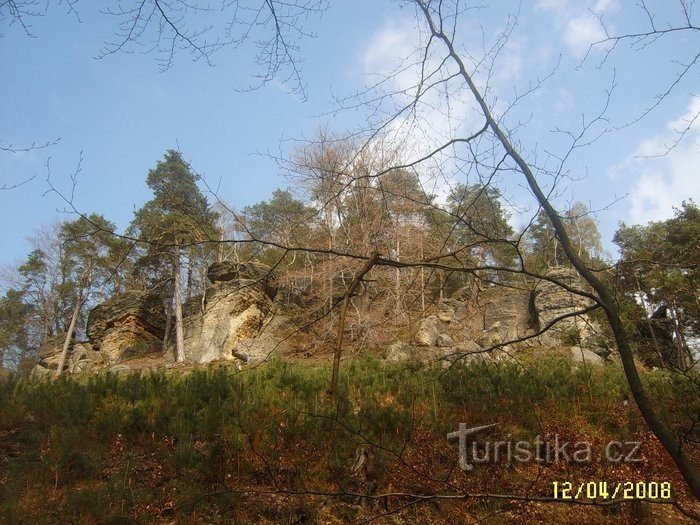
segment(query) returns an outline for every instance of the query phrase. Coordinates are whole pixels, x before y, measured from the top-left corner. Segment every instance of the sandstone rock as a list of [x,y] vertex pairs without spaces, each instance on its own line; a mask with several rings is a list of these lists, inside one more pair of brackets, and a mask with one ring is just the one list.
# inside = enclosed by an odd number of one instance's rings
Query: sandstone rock
[[258,334],[251,338],[239,340],[232,350],[232,354],[243,354],[249,359],[244,363],[248,366],[254,365],[266,360],[276,353],[285,353],[291,350],[292,335],[297,332],[297,326],[288,316],[271,311],[268,315]]
[[506,290],[502,288],[494,287],[484,291],[479,300],[480,305],[483,311],[484,321],[484,330],[490,333],[497,333],[501,341],[505,341],[519,338],[525,336],[531,329],[530,308],[530,290],[511,288]]
[[503,338],[501,336],[500,323],[492,325],[491,330],[482,332],[476,339],[476,344],[483,348],[488,348],[495,345],[499,344],[503,342]]
[[257,284],[262,286],[262,288],[269,298],[274,299],[277,292],[277,283],[276,278],[270,267],[261,263],[252,261],[241,263],[236,263],[228,261],[214,263],[208,268],[207,275],[208,279],[213,283],[233,281],[253,281],[249,285]]
[[574,362],[587,364],[588,365],[601,366],[605,364],[604,358],[593,352],[587,349],[579,347],[570,347],[571,356]]
[[[591,305],[591,300],[573,293],[553,282],[546,280],[540,280],[533,291],[532,303],[537,317],[536,322],[539,327],[544,327],[560,317],[585,308]],[[600,346],[597,326],[586,316],[579,315],[565,318],[560,320],[542,336],[542,341],[546,344],[554,344],[558,342],[571,345],[578,345],[588,348],[595,346]],[[547,276],[552,279],[575,289],[586,290],[584,284],[576,271],[569,268],[555,268],[548,271]]]
[[462,287],[458,289],[452,294],[450,298],[463,303],[467,303],[474,298],[477,292],[476,288],[472,285],[468,285]]
[[83,343],[80,343],[75,345],[71,354],[68,365],[69,372],[73,374],[87,372],[92,370],[97,366],[101,365],[104,361],[103,355],[99,352],[92,349],[91,345]]
[[483,348],[473,341],[467,341],[467,342],[456,345],[450,348],[444,353],[443,358],[452,365],[465,366],[478,362],[490,361],[491,359],[489,353],[485,352]]
[[[56,371],[59,362],[66,336],[65,332],[53,337],[47,340],[39,347],[38,352],[39,363],[42,367]],[[72,340],[69,345],[68,356],[70,356],[74,344]]]
[[415,342],[417,346],[434,346],[440,333],[440,329],[441,327],[439,319],[435,316],[430,316],[420,320],[417,332],[416,331]]
[[116,363],[126,358],[160,350],[165,328],[165,316],[162,301],[160,297],[140,291],[130,291],[116,297],[98,306],[91,311],[88,318],[87,333],[94,350],[100,351],[105,361],[111,363]]
[[438,306],[438,311],[437,316],[440,321],[449,324],[454,324],[463,320],[466,315],[467,307],[464,302],[454,299],[448,299],[441,302]]
[[607,360],[613,352],[610,348],[594,346],[588,349],[602,358],[602,359]]
[[440,334],[437,338],[435,342],[437,347],[452,347],[454,344],[453,338],[446,334]]
[[262,281],[243,280],[234,278],[227,280],[219,278],[207,289],[204,302],[200,296],[194,298],[183,305],[183,323],[186,361],[203,363],[221,359],[234,359],[233,353],[234,349],[250,356],[249,349],[239,347],[240,343],[260,336],[264,324],[270,320],[273,303]]
[[132,370],[133,369],[129,366],[124,364],[118,364],[109,368],[109,372],[115,374],[129,374]]
[[33,379],[44,379],[54,377],[56,373],[56,371],[45,367],[39,364],[36,364],[31,371],[30,376]]
[[400,341],[396,341],[388,346],[385,350],[384,354],[384,358],[388,361],[396,363],[399,362],[404,362],[410,359],[411,354],[410,354],[408,345]]

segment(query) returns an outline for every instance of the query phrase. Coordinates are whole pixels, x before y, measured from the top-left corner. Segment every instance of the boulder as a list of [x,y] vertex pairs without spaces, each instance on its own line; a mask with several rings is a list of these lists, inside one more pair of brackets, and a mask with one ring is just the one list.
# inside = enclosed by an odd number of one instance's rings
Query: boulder
[[581,363],[588,365],[601,366],[605,364],[605,359],[599,355],[590,350],[584,348],[578,347],[570,347],[571,356],[574,362]]
[[436,346],[444,348],[447,347],[452,347],[454,344],[453,338],[446,334],[440,334],[437,338],[435,344],[436,342]]
[[[66,337],[66,332],[63,332],[43,342],[38,350],[39,365],[47,369],[56,370],[58,366]],[[74,344],[72,340],[69,345],[68,356],[70,356]]]
[[[292,335],[297,332],[297,326],[287,315],[276,313],[273,309],[266,317],[257,334],[249,338],[240,338],[231,351],[232,356],[248,366],[254,365],[266,360],[274,353],[281,353],[290,351],[292,344]],[[224,356],[230,359],[231,356]]]
[[42,379],[55,377],[56,371],[45,367],[40,364],[36,364],[30,373],[30,377],[33,379]]
[[403,342],[397,341],[387,347],[384,352],[384,357],[387,361],[396,363],[408,361],[410,359],[411,355],[409,351],[409,346]]
[[[531,301],[535,314],[537,329],[548,325],[558,318],[585,308],[592,304],[591,299],[571,292],[557,283],[579,290],[587,289],[576,271],[569,268],[553,268],[547,272],[547,277],[557,282],[547,280],[540,280],[533,289]],[[541,338],[545,344],[565,343],[565,345],[580,346],[586,348],[599,347],[601,336],[596,324],[586,315],[577,315],[558,320]]]
[[117,364],[109,368],[109,372],[115,374],[120,375],[124,375],[128,374],[132,372],[132,368],[130,366],[123,364]]
[[88,343],[77,343],[74,347],[69,359],[68,366],[69,372],[73,374],[78,373],[82,373],[94,370],[98,366],[104,363],[103,355],[99,352],[92,349],[92,346]]
[[207,271],[207,277],[213,284],[222,282],[237,281],[241,284],[246,284],[245,281],[252,281],[247,283],[250,285],[257,284],[261,286],[263,290],[270,299],[274,299],[277,293],[277,281],[275,276],[270,267],[258,262],[252,261],[241,263],[236,263],[228,261],[224,261],[211,264]]
[[454,346],[445,351],[443,358],[451,365],[457,365],[466,366],[478,362],[490,361],[491,357],[483,348],[473,341],[468,341]]
[[434,346],[440,333],[441,323],[438,318],[439,317],[433,315],[420,320],[418,328],[415,337],[415,344],[418,346]]
[[93,309],[89,314],[87,326],[87,334],[94,350],[100,352],[106,363],[116,363],[128,357],[149,353],[161,349],[165,328],[165,317],[162,299],[158,296],[141,291],[130,291],[115,297]]

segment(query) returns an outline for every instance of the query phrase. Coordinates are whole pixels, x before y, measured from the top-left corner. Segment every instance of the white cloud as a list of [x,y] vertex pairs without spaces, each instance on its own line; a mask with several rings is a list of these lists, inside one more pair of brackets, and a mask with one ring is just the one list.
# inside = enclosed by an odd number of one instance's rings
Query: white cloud
[[[456,65],[449,60],[441,66],[439,72],[435,71],[444,58],[445,49],[439,42],[433,41],[425,68],[420,67],[424,51],[420,33],[413,18],[391,19],[370,41],[362,57],[362,61],[370,83],[382,82],[381,88],[386,91],[402,94],[392,100],[408,104],[413,100],[422,74],[431,76],[424,79],[423,89],[430,84],[435,84],[429,91],[421,93],[420,103],[392,124],[389,131],[410,141],[406,148],[414,158],[459,135],[468,135],[483,126],[483,118],[474,98],[462,78],[455,78],[442,82],[456,72]],[[502,102],[498,94],[511,94],[513,84],[521,75],[523,68],[523,49],[519,40],[511,38],[496,59],[496,67],[490,67],[489,59],[482,60],[471,75],[483,94],[488,83],[489,100],[496,103],[495,114],[508,107],[506,96]],[[490,49],[489,42],[482,42],[476,27],[462,28],[464,34],[472,35],[477,41],[466,47],[477,49]],[[472,59],[473,63],[477,62],[478,52]],[[501,33],[496,30],[494,38]]]
[[571,2],[564,0],[539,0],[535,5],[535,9],[552,13],[555,25],[561,34],[561,37],[575,56],[580,57],[586,54],[592,44],[605,38],[605,33],[599,18],[618,8],[618,0],[599,0],[595,2]]
[[416,37],[416,31],[408,21],[404,21],[400,23],[394,20],[390,20],[384,28],[372,38],[363,56],[363,61],[365,68],[368,72],[389,71],[396,67],[398,60],[405,59],[413,52],[417,44]]
[[700,123],[696,120],[686,132],[681,142],[667,153],[669,147],[679,139],[679,132],[686,129],[690,123],[700,112],[700,98],[695,98],[682,116],[669,122],[664,132],[645,140],[640,143],[631,157],[615,172],[635,181],[629,196],[630,206],[628,214],[629,223],[644,224],[650,221],[665,220],[673,215],[673,207],[679,207],[682,201],[692,198],[700,203]]
[[[406,111],[387,127],[388,141],[395,144],[401,143],[409,158],[403,160],[413,160],[426,154],[437,146],[454,137],[458,129],[470,122],[472,101],[459,80],[453,80],[448,83],[421,93],[420,101],[410,111]],[[412,18],[390,20],[370,41],[362,57],[369,84],[380,83],[379,89],[394,94],[391,104],[410,104],[413,100],[421,78],[421,61],[423,57],[420,36]],[[437,56],[429,56],[423,74],[430,75],[439,64]],[[425,82],[424,86],[445,78],[449,73],[446,67]],[[432,50],[441,53],[445,51],[438,44]],[[383,108],[389,113],[396,109],[393,105]],[[449,104],[445,92],[449,91]],[[514,63],[511,68],[518,70]]]
[[605,34],[598,20],[592,14],[588,13],[569,20],[566,25],[564,36],[565,41],[574,54],[578,56],[583,56],[588,51],[591,44],[598,42],[605,38]]

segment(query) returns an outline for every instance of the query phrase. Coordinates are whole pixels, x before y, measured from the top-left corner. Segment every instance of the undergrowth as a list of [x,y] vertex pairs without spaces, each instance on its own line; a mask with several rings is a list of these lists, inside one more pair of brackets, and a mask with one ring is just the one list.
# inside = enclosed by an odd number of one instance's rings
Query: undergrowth
[[[509,465],[491,465],[471,474],[457,469],[457,445],[444,439],[461,421],[473,426],[498,423],[498,435],[523,439],[559,433],[592,441],[649,438],[636,413],[623,405],[626,383],[619,367],[581,367],[561,356],[552,356],[526,362],[481,363],[448,369],[389,364],[367,356],[344,363],[340,387],[333,397],[326,396],[330,368],[274,361],[245,371],[222,365],[196,369],[185,374],[154,372],[121,376],[110,374],[49,381],[31,381],[13,376],[0,382],[0,522],[149,523],[181,519],[194,522],[253,522],[312,523],[322,519],[322,509],[314,502],[319,493],[330,494],[336,504],[333,512],[349,516],[378,511],[351,494],[366,491],[368,479],[375,480],[376,493],[391,491],[446,493],[462,490],[516,493],[524,489],[523,473]],[[643,376],[660,413],[680,430],[700,411],[696,381],[658,371]],[[460,519],[473,509],[500,505],[479,500],[470,505],[420,506],[432,521]],[[526,466],[545,480],[598,474],[599,465],[586,466],[578,473],[568,465]],[[349,469],[361,447],[371,451],[362,480]],[[648,468],[648,464],[627,466],[620,471],[623,477]],[[646,460],[659,460],[658,446],[650,441]],[[673,476],[669,460],[662,457],[657,471]],[[528,487],[547,494],[547,484]],[[383,503],[400,507],[402,501]]]

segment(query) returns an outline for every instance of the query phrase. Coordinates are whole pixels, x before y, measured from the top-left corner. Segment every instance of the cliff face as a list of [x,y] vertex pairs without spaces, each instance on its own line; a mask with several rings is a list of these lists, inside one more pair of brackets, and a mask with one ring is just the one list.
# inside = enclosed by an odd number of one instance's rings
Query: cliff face
[[[595,322],[587,315],[572,315],[592,304],[590,300],[570,292],[566,287],[582,289],[581,281],[571,269],[555,269],[540,281],[529,280],[512,287],[488,287],[469,297],[456,296],[442,301],[413,325],[412,333],[387,347],[385,354],[391,360],[417,359],[424,361],[442,360],[449,361],[469,355],[495,359],[526,347],[570,347],[573,357],[596,361],[611,351],[601,347],[601,336]],[[292,348],[288,337],[299,329],[291,320],[289,301],[282,300],[284,293],[278,294],[278,282],[268,266],[252,262],[240,264],[225,262],[213,264],[208,271],[209,285],[204,294],[193,298],[183,305],[183,323],[186,362],[195,363],[237,359],[248,363],[261,361],[274,352],[284,353]],[[131,291],[116,297],[90,311],[87,328],[88,342],[77,342],[71,347],[67,372],[78,372],[98,369],[129,370],[123,363],[135,358],[149,357],[157,367],[173,362],[175,335],[171,333],[163,353],[163,340],[166,330],[166,317],[162,298],[140,291]],[[58,336],[41,347],[39,373],[55,370],[64,338]],[[493,354],[483,352],[494,346],[499,347]],[[537,333],[550,324],[554,325],[543,334]]]
[[166,320],[162,300],[157,296],[140,291],[129,291],[95,307],[89,314],[87,326],[87,335],[94,351],[99,351],[107,363],[114,364],[127,358],[158,351],[162,346]]
[[272,320],[273,302],[277,292],[277,287],[275,279],[269,268],[260,264],[253,263],[237,264],[224,262],[214,264],[209,268],[208,277],[212,284],[203,296],[198,296],[185,303],[183,307],[183,321],[186,359],[191,362],[204,363],[220,359],[234,359],[234,352],[241,354],[245,343],[260,336],[264,326]]

